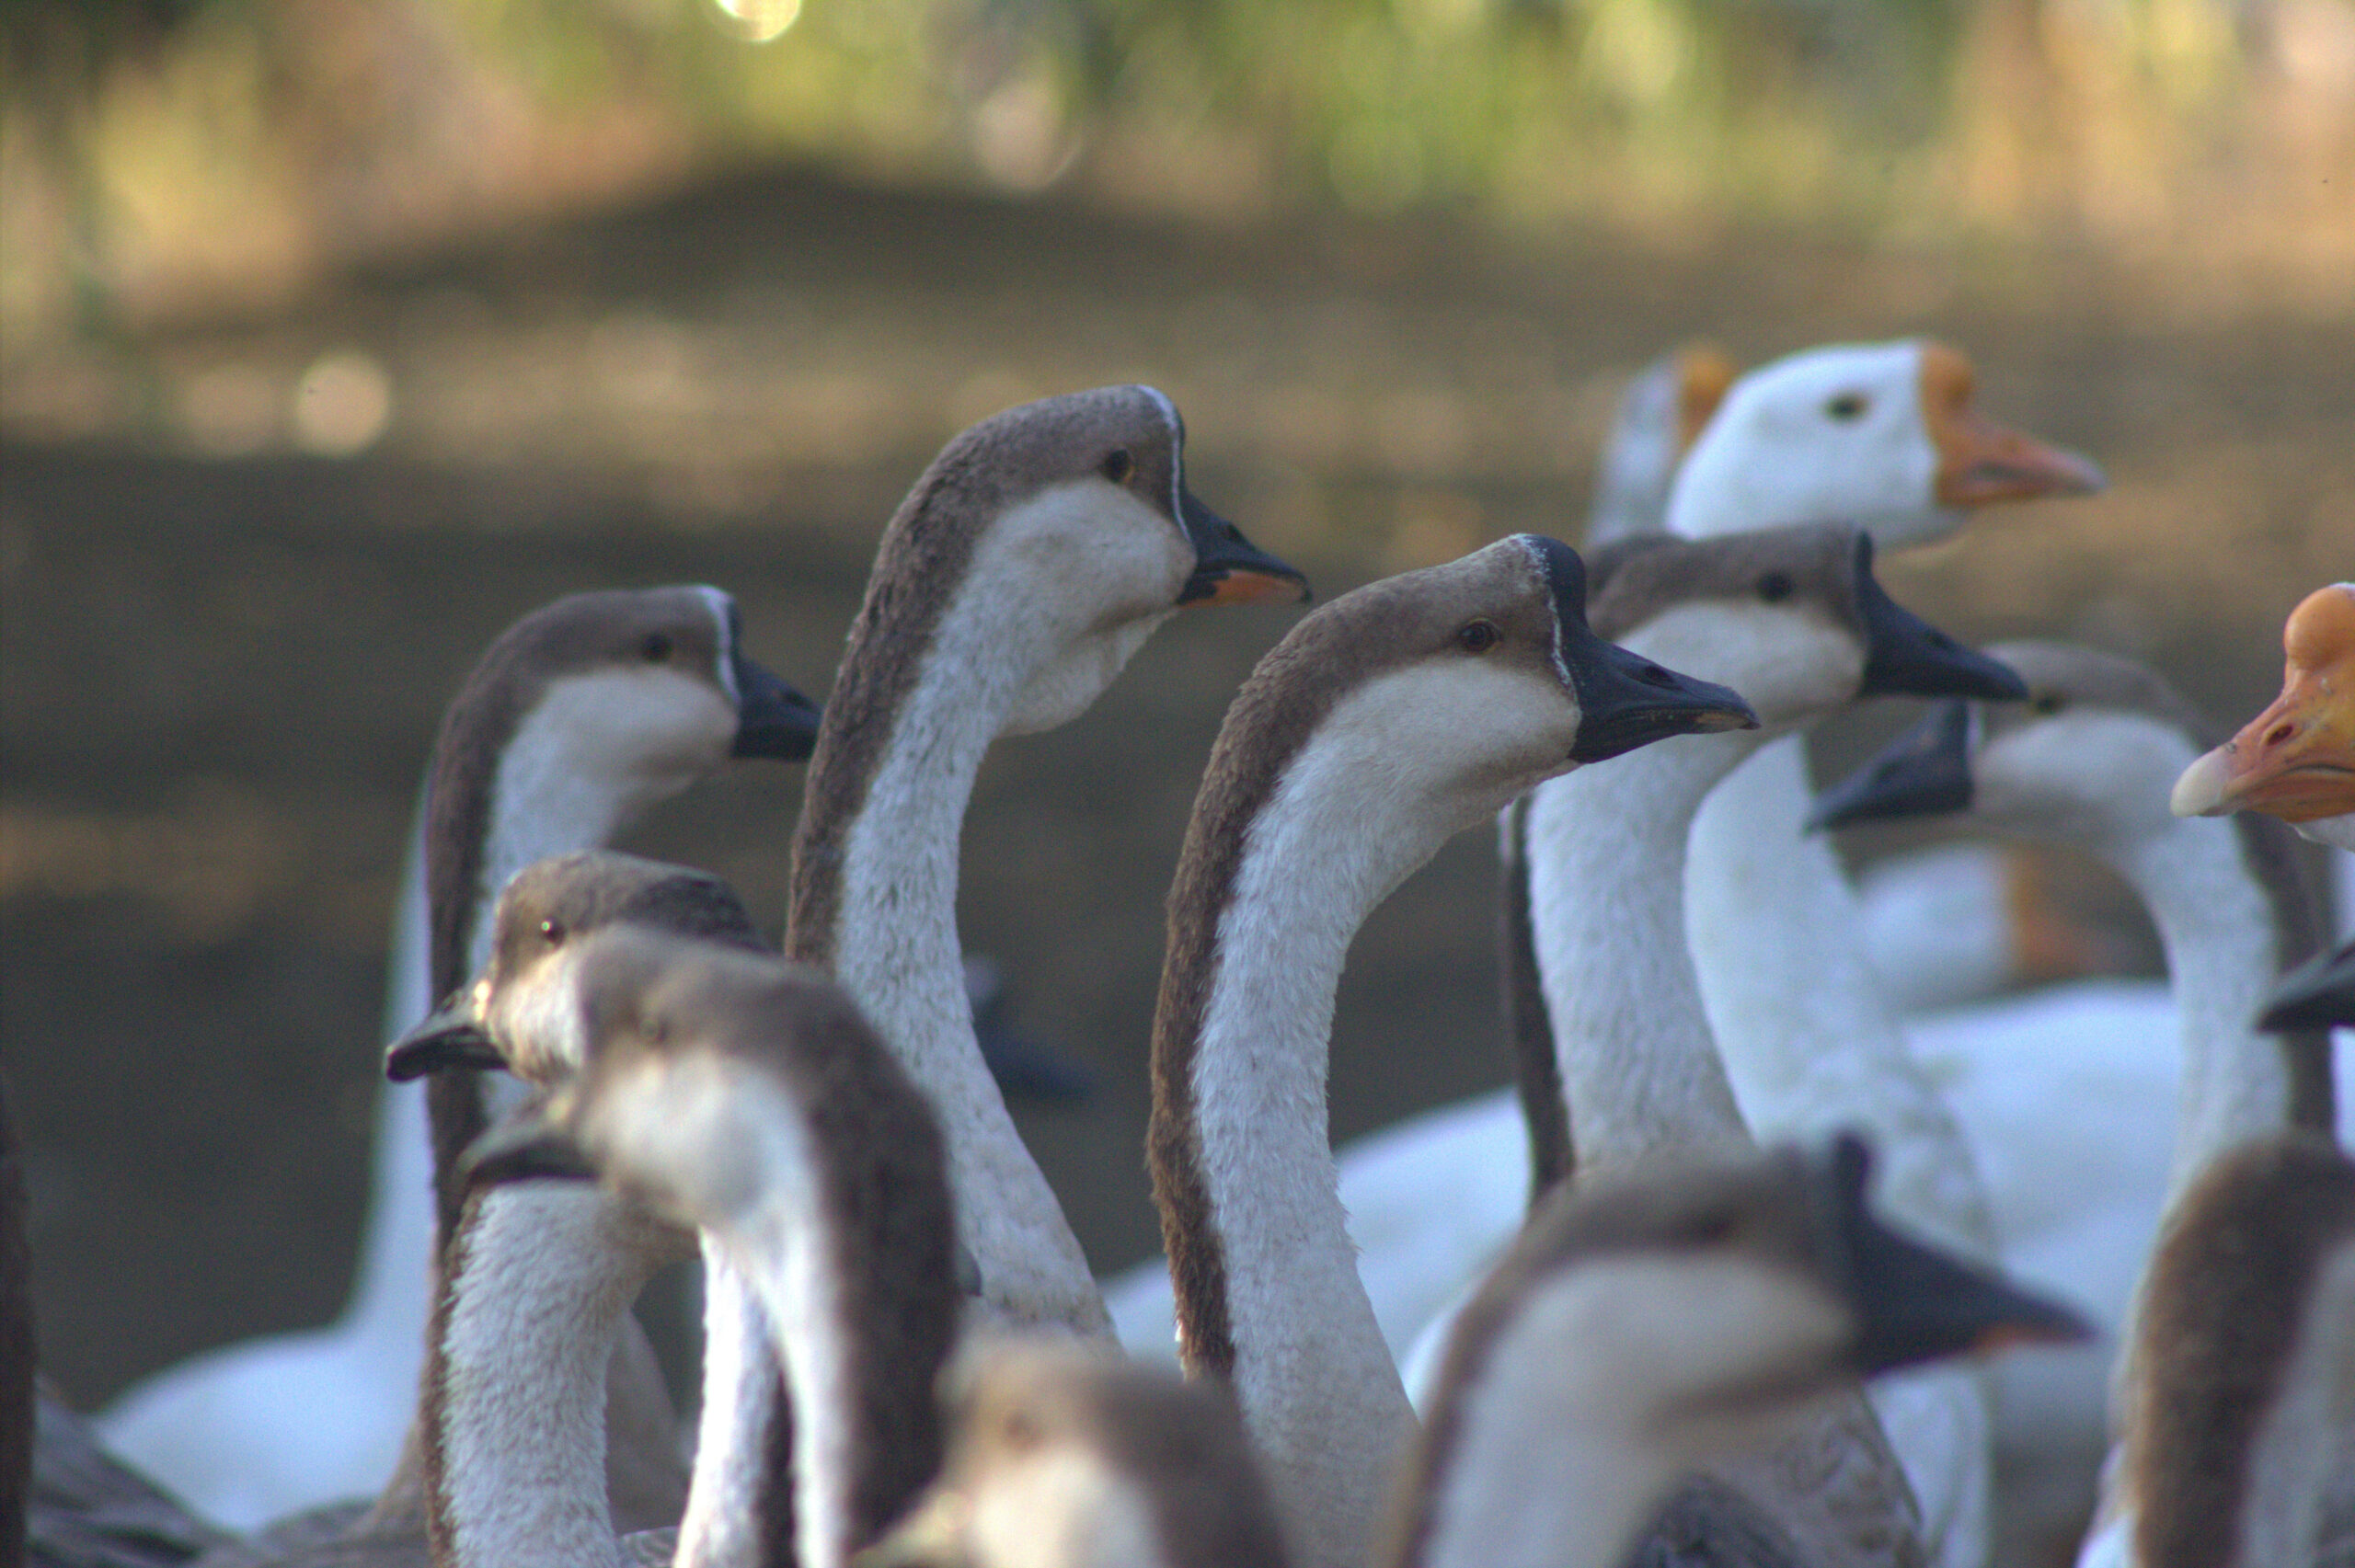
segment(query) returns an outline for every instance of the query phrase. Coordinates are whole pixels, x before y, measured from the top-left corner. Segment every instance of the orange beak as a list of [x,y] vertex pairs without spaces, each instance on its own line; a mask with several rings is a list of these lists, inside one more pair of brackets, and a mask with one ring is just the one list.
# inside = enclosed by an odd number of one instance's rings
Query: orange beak
[[1304,580],[1246,568],[1230,568],[1211,586],[1205,595],[1187,601],[1184,608],[1242,605],[1273,601],[1297,602],[1306,599],[1307,591]]
[[1678,432],[1678,453],[1689,451],[1724,398],[1737,374],[1739,367],[1714,343],[1697,342],[1681,349],[1676,355]]
[[2169,804],[2177,816],[2220,815],[2247,808],[2296,823],[2355,813],[2355,585],[2340,584],[2318,589],[2299,605],[2284,628],[2285,685],[2279,698],[2230,740],[2194,761],[2177,783]]
[[1934,491],[1939,506],[1967,508],[2047,497],[2094,494],[2106,487],[2106,476],[2098,466],[2083,456],[2056,448],[1987,419],[1972,407],[1973,372],[1967,357],[1944,344],[1929,343],[1923,347],[1920,392],[1924,418],[1939,459]]

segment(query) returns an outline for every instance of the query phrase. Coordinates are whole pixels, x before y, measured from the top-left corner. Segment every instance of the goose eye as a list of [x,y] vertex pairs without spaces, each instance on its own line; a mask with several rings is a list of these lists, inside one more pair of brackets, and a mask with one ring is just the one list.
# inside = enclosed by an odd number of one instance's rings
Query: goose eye
[[1499,642],[1500,635],[1492,623],[1482,619],[1473,621],[1461,627],[1455,635],[1455,640],[1459,647],[1468,653],[1476,655],[1486,652]]
[[1756,592],[1762,601],[1768,603],[1776,603],[1790,597],[1795,591],[1795,583],[1788,574],[1779,571],[1770,571],[1761,577],[1756,585]]
[[567,933],[561,923],[553,919],[545,919],[539,924],[539,934],[551,946],[561,944]]
[[2052,692],[2045,692],[2035,695],[2029,704],[2031,711],[2041,715],[2054,715],[2063,710],[2067,702],[2062,695]]
[[673,647],[672,640],[668,635],[657,632],[649,634],[641,643],[641,654],[648,663],[661,663],[670,659]]
[[1113,450],[1103,461],[1100,471],[1105,478],[1114,484],[1124,484],[1133,472],[1134,463],[1131,452],[1125,448]]
[[1835,421],[1851,422],[1862,417],[1869,406],[1868,399],[1861,394],[1848,393],[1834,396],[1825,405],[1825,413]]

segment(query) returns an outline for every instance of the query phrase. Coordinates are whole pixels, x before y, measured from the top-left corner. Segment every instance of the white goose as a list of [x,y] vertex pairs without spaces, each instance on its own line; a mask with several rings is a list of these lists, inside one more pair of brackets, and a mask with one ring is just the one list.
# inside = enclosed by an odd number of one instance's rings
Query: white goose
[[[676,588],[577,595],[534,612],[500,635],[469,676],[445,716],[404,881],[388,983],[387,1036],[413,1024],[477,962],[488,938],[488,910],[506,876],[543,854],[603,841],[640,811],[739,755],[805,757],[815,727],[814,706],[744,657],[734,601],[715,588]],[[380,1489],[396,1466],[423,1351],[435,1216],[424,1199],[434,1183],[423,1094],[413,1087],[379,1095],[373,1190],[351,1298],[327,1328],[224,1347],[190,1359],[128,1391],[100,1418],[109,1444],[209,1516],[239,1528]]]
[[1362,1562],[1390,1469],[1412,1426],[1412,1415],[1361,1281],[1335,1183],[1325,1093],[1334,992],[1348,945],[1366,914],[1445,841],[1544,777],[1672,735],[1755,722],[1733,693],[1683,679],[1600,641],[1584,625],[1584,567],[1566,545],[1518,535],[1451,564],[1361,588],[1306,617],[1261,662],[1231,706],[1205,772],[1169,901],[1169,936],[1155,1025],[1150,1160],[1176,1290],[1180,1352],[1189,1372],[1231,1383],[1308,1568],[1336,1568]]
[[[2314,887],[2287,833],[2270,823],[2177,821],[2160,808],[2168,784],[2200,749],[2201,727],[2161,680],[2131,662],[2059,644],[2002,644],[1998,649],[2031,683],[2028,709],[1983,715],[1959,704],[1934,713],[1855,778],[1826,795],[1818,815],[1832,823],[1924,812],[1955,813],[2002,831],[2062,840],[2103,857],[2145,898],[2166,947],[2175,994],[2170,1023],[2182,1042],[2170,1071],[2149,1069],[2154,1026],[2070,1040],[2066,1050],[2038,1036],[1999,1065],[1980,1039],[1948,1087],[1988,1172],[2007,1265],[2067,1288],[2112,1329],[2127,1323],[2165,1189],[2171,1212],[2202,1202],[2188,1196],[2232,1150],[2291,1127],[2329,1137],[2334,1095],[2327,1039],[2315,1034],[2277,1043],[2257,1035],[2250,1023],[2281,967],[2316,950],[2324,929]],[[2006,1441],[2017,1451],[2014,1469],[2088,1475],[2102,1443],[2103,1360],[2084,1356],[2021,1368],[2005,1380]],[[2144,1178],[2131,1151],[2145,1147],[2163,1102],[2144,1080],[2179,1082],[2173,1161]],[[2126,1126],[2108,1136],[2088,1118],[2123,1109]]]

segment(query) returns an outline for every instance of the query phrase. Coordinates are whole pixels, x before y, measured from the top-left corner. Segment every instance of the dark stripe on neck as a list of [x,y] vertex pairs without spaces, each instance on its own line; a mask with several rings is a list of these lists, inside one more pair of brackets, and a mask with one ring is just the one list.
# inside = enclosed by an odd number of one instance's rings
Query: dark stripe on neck
[[2252,1446],[2279,1398],[2321,1265],[2335,1248],[2355,1242],[2355,1162],[2324,1139],[2291,1135],[2223,1155],[2177,1201],[2149,1267],[2136,1325],[2127,1460],[2136,1510],[2136,1560],[2174,1568],[2231,1568],[2245,1522]]
[[[850,1439],[849,1552],[874,1543],[937,1473],[944,1450],[936,1384],[954,1345],[962,1305],[945,1142],[923,1096],[845,997],[838,1016],[803,1033],[804,1047],[789,1059],[794,1088],[814,1150],[831,1223],[826,1232],[845,1359],[843,1377],[855,1394]],[[760,1509],[770,1565],[793,1562],[792,1434],[787,1402],[778,1402]]]
[[1261,660],[1231,704],[1203,775],[1168,899],[1166,946],[1154,1026],[1148,1157],[1174,1288],[1182,1359],[1193,1373],[1230,1377],[1235,1358],[1224,1264],[1206,1186],[1194,1089],[1194,1069],[1217,978],[1219,928],[1234,898],[1251,829],[1274,795],[1287,769],[1342,693],[1380,672],[1387,661],[1367,651],[1360,623],[1389,616],[1394,595],[1377,583],[1337,601],[1303,621]]
[[1500,986],[1508,1049],[1530,1145],[1532,1206],[1575,1169],[1575,1151],[1570,1117],[1535,950],[1527,838],[1530,798],[1525,795],[1507,807],[1500,863]]
[[450,1476],[445,1428],[450,1395],[446,1341],[457,1295],[453,1281],[465,1272],[480,1199],[461,1192],[458,1219],[446,1237],[428,1325],[425,1365],[420,1379],[419,1406],[413,1432],[420,1458],[426,1535],[434,1568],[455,1568],[458,1559],[449,1489]]
[[[2241,812],[2230,818],[2238,833],[2242,859],[2264,891],[2275,932],[2277,973],[2288,971],[2324,948],[2330,923],[2326,857],[2332,851],[2303,840],[2283,822],[2256,813]],[[2276,1036],[2290,1080],[2289,1127],[2329,1139],[2335,1137],[2337,1119],[2331,1036],[2327,1030],[2290,1031]]]
[[968,434],[951,444],[922,476],[888,523],[823,715],[806,780],[802,812],[793,840],[785,956],[831,971],[835,959],[846,844],[955,594],[966,578],[979,538],[977,520],[993,515],[1006,503],[991,445]]

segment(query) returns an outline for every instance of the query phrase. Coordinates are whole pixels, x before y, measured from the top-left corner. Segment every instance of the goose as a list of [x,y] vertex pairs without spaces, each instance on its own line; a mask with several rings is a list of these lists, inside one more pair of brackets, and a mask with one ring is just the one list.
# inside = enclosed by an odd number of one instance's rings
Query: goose
[[979,764],[994,738],[1053,727],[1083,713],[1164,619],[1183,606],[1298,600],[1307,593],[1303,575],[1258,549],[1192,495],[1184,478],[1184,426],[1169,399],[1151,387],[1125,385],[1048,399],[998,414],[954,439],[916,484],[886,528],[818,738],[794,841],[786,956],[834,974],[864,1008],[939,1112],[948,1146],[960,1238],[981,1271],[988,1310],[1014,1324],[1056,1323],[1086,1335],[1109,1333],[1099,1291],[1055,1198],[1020,1139],[979,1054],[962,985],[955,921],[958,837]]
[[1586,629],[1584,565],[1566,544],[1518,534],[1449,564],[1361,587],[1305,617],[1261,660],[1230,707],[1204,773],[1170,895],[1167,944],[1154,1027],[1148,1156],[1175,1291],[1180,1357],[1189,1374],[1231,1385],[1306,1568],[1362,1562],[1387,1479],[1413,1418],[1361,1281],[1336,1190],[1325,1094],[1330,1019],[1345,949],[1367,913],[1445,841],[1543,778],[1675,735],[1755,723],[1740,698],[1613,648]]
[[[1862,1141],[1844,1137],[1822,1154],[1722,1152],[1587,1176],[1552,1190],[1455,1326],[1442,1376],[1377,1561],[1384,1568],[1616,1568],[1678,1485],[1695,1470],[1768,1445],[1860,1377],[2010,1343],[2068,1341],[2087,1332],[2076,1316],[1886,1226],[1866,1203],[1867,1160]],[[1759,1539],[1742,1562],[1795,1560],[1787,1541]]]
[[1718,406],[1738,372],[1737,365],[1715,344],[1695,342],[1663,354],[1637,373],[1624,391],[1600,452],[1586,537],[1590,548],[1612,543],[1621,538],[1660,532],[1670,489],[1678,464]]
[[[696,1234],[588,1188],[482,1185],[471,1175],[437,1297],[417,1405],[425,1530],[437,1568],[561,1568],[617,1560],[606,1502],[603,1368],[629,1322],[629,1308],[654,1270],[695,1254]],[[562,1089],[586,1066],[576,995],[568,986],[574,953],[592,934],[625,925],[742,952],[768,953],[732,887],[709,874],[598,849],[546,858],[515,874],[497,903],[485,964],[475,981],[386,1049],[386,1072],[398,1082],[435,1071],[506,1070],[544,1094]],[[742,1456],[764,1451],[775,1416],[776,1364],[745,1353],[745,1336],[766,1332],[728,1259],[706,1251],[706,1341],[695,1471],[676,1540],[680,1562],[748,1562],[777,1527],[748,1496]],[[535,1499],[528,1509],[505,1505],[515,1495]]]
[[[744,656],[734,601],[716,588],[679,587],[574,595],[533,612],[500,635],[469,675],[443,718],[411,849],[388,986],[388,1036],[412,1024],[467,971],[488,937],[488,906],[508,875],[545,853],[604,841],[638,813],[736,756],[806,757],[817,715],[808,701]],[[384,1488],[400,1455],[424,1343],[435,1215],[421,1200],[434,1189],[424,1096],[413,1086],[379,1094],[373,1191],[355,1286],[342,1314],[325,1329],[228,1345],[183,1362],[124,1392],[99,1418],[108,1445],[211,1518],[238,1529]],[[643,1447],[648,1471],[615,1477],[632,1513],[676,1508],[677,1462]],[[440,1147],[445,1157],[477,1111],[454,1093],[444,1101]],[[639,1399],[634,1428],[651,1437],[665,1402]],[[646,1362],[624,1387],[650,1395]]]
[[[1997,1058],[1979,1036],[1941,1074],[1988,1171],[2007,1266],[2062,1286],[2113,1330],[2126,1324],[2163,1201],[2172,1211],[2223,1153],[2288,1126],[2329,1138],[2335,1096],[2326,1039],[2312,1033],[2278,1045],[2257,1035],[2250,1021],[2281,967],[2316,950],[2324,930],[2318,900],[2288,832],[2272,822],[2178,820],[2160,808],[2170,783],[2204,744],[2204,726],[2156,675],[2131,661],[2066,645],[2024,642],[1993,648],[2029,681],[2031,704],[2006,715],[1944,705],[1820,803],[1816,817],[1827,826],[1917,813],[1959,814],[1982,826],[2066,841],[2104,858],[2146,899],[2167,951],[2175,1006],[2120,1033],[2084,1032],[2057,1050],[2051,1032],[2020,1031],[2016,1049]],[[2021,1366],[2002,1386],[2012,1471],[2088,1477],[2103,1445],[2104,1372],[2097,1358]],[[2171,1088],[2177,1101],[2173,1155],[2137,1158]],[[2152,1072],[2150,1034],[2165,1025],[2181,1038],[2174,1072]],[[2058,1492],[2043,1505],[2057,1514],[2066,1498]]]
[[[1997,663],[1959,647],[1891,602],[1871,576],[1871,537],[1857,529],[1826,525],[1696,541],[1641,540],[1598,562],[1597,623],[1649,657],[1697,669],[1748,692],[1770,729],[1652,752],[1630,764],[1606,808],[1599,794],[1620,781],[1574,774],[1536,789],[1519,818],[1530,954],[1536,1005],[1522,1011],[1534,1030],[1515,1042],[1517,1073],[1539,1190],[1579,1169],[1612,1168],[1671,1150],[1742,1143],[1748,1136],[1683,945],[1685,852],[1694,814],[1712,789],[1761,747],[1865,695],[1901,692],[2017,695],[2017,681]],[[1900,1475],[1869,1411],[1853,1402],[1730,1483],[1749,1509],[1767,1512],[1810,1562],[1878,1561],[1917,1527],[1907,1471]],[[1818,1482],[1796,1482],[1812,1464]]]
[[2258,810],[2293,823],[2302,835],[2355,853],[2355,583],[2338,583],[2315,590],[2296,606],[2284,627],[2285,674],[2283,690],[2275,702],[2230,740],[2190,763],[2175,787],[2170,804],[2177,815],[2210,815],[2239,810]]
[[[741,1470],[752,1510],[791,1520],[791,1534],[735,1561],[837,1568],[940,1482],[890,1544],[857,1558],[864,1568],[948,1533],[982,1544],[1015,1538],[1032,1554],[1107,1540],[1125,1553],[1085,1562],[1185,1568],[1279,1568],[1281,1539],[1230,1402],[1163,1374],[1111,1363],[1100,1345],[1063,1338],[973,1344],[955,1376],[966,1388],[944,1474],[946,1417],[934,1397],[957,1343],[962,1298],[945,1142],[924,1096],[840,986],[800,965],[683,936],[627,917],[568,933],[560,949],[487,972],[470,1040],[455,1024],[419,1049],[465,1052],[488,1040],[519,1064],[568,1065],[562,1086],[484,1137],[468,1162],[477,1195],[546,1189],[548,1179],[598,1176],[632,1208],[700,1230],[765,1305],[762,1319],[799,1425],[790,1465],[752,1431]],[[1137,1508],[1120,1471],[1131,1461],[1194,1478],[1189,1516],[1171,1522]],[[967,1508],[960,1481],[978,1461],[999,1472],[1009,1457],[1036,1482]],[[459,1499],[461,1528],[485,1512],[477,1488]],[[573,1508],[585,1516],[594,1496],[576,1486]],[[1156,1554],[1172,1535],[1195,1550]]]

